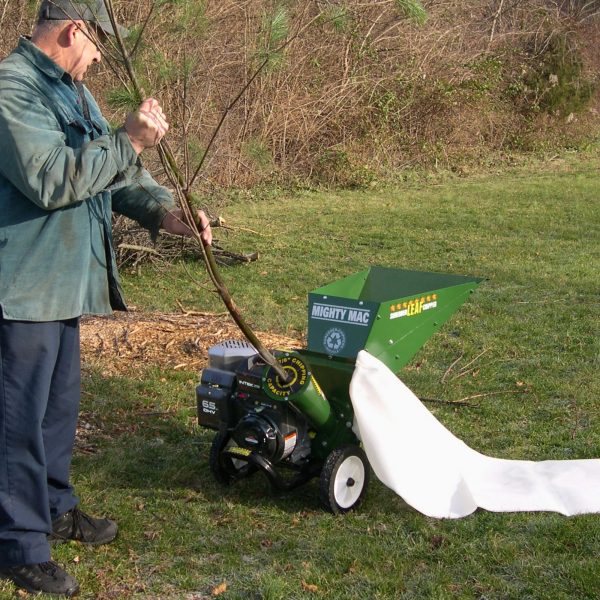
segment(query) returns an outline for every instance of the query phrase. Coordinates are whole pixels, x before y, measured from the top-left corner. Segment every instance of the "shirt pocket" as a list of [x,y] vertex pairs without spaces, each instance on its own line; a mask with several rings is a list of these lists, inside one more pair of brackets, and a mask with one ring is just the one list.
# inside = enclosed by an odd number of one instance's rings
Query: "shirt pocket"
[[90,119],[94,128],[95,132],[97,136],[110,134],[110,127],[108,123],[101,113],[99,109],[95,103],[89,100],[89,109]]

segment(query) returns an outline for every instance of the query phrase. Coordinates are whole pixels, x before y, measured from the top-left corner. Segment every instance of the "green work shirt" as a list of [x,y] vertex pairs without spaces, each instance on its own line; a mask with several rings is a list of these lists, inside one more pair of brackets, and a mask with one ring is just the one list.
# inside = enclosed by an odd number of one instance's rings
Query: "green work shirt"
[[155,237],[165,214],[174,204],[170,192],[157,184],[141,165],[124,129],[112,132],[89,91],[55,63],[29,40],[22,38],[14,52],[0,63],[0,305],[3,317],[10,320],[43,321],[63,320],[87,314],[108,314],[114,309],[125,309],[117,273],[112,239],[111,220],[113,210],[136,220]]

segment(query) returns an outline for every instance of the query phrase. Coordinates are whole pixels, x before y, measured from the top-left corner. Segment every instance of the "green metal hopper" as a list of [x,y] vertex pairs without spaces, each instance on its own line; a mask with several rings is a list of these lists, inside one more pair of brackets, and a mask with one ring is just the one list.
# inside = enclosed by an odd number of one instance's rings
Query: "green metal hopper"
[[[352,432],[338,425],[350,414],[349,386],[358,352],[364,349],[387,365],[392,371],[397,372],[410,361],[422,346],[451,316],[465,301],[483,279],[475,277],[377,267],[372,267],[312,291],[308,296],[308,347],[297,352],[308,363],[330,406],[326,419],[322,417],[318,437],[327,439],[324,449],[352,441]],[[315,453],[324,452],[317,446]]]
[[482,280],[481,278],[378,267],[372,267],[317,289],[309,294],[308,319],[308,351],[332,357],[354,359],[360,350],[365,349],[395,371],[406,365],[424,343],[463,303]]

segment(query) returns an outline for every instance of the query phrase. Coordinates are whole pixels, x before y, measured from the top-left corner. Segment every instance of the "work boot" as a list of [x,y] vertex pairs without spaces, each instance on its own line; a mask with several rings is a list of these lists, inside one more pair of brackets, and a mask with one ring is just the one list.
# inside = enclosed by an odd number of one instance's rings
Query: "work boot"
[[62,569],[58,564],[53,561],[30,565],[21,565],[0,570],[0,577],[11,580],[16,586],[31,593],[43,593],[53,595],[71,597],[78,593],[79,589],[79,585],[77,581]]
[[48,542],[51,544],[66,542],[72,540],[76,541],[89,545],[99,545],[106,544],[112,541],[116,538],[118,529],[117,524],[113,521],[108,519],[91,517],[75,507],[52,522],[52,532],[48,537]]

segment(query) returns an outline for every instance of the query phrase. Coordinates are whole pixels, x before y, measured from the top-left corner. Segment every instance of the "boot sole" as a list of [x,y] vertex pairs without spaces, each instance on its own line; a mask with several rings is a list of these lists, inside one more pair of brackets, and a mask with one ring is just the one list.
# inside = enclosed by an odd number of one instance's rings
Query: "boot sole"
[[79,583],[74,588],[70,588],[64,591],[55,592],[32,587],[31,585],[17,576],[15,576],[0,574],[0,579],[10,580],[16,587],[32,594],[38,594],[42,593],[48,595],[60,597],[72,597],[78,594],[80,590]]
[[47,539],[48,543],[52,546],[62,544],[73,541],[81,544],[87,546],[97,546],[109,544],[115,540],[117,536],[116,532],[115,535],[111,537],[93,541],[85,541],[76,539],[66,538],[60,538],[48,536]]

